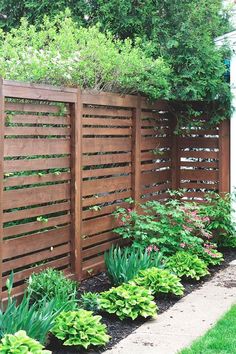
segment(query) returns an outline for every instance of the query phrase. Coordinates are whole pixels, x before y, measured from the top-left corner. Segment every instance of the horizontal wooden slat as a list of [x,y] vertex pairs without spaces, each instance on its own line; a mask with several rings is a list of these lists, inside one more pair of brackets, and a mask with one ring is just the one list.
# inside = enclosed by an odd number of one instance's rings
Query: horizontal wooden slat
[[4,162],[4,173],[16,172],[25,171],[32,171],[43,170],[59,168],[69,168],[70,166],[70,158],[68,157],[60,157],[58,158],[50,158],[28,159],[24,160],[20,159],[6,160]]
[[[107,168],[93,169],[87,170],[83,170],[82,175],[83,178],[94,177],[105,176],[110,175],[123,174],[127,174],[131,172],[131,166],[124,166],[119,167]],[[99,181],[98,182],[99,184]]]
[[8,111],[24,112],[41,113],[46,113],[57,114],[61,111],[61,107],[59,106],[54,105],[50,104],[28,103],[22,103],[16,102],[18,103],[10,102],[6,102],[5,105],[5,110]]
[[132,131],[131,128],[102,128],[92,127],[90,128],[84,128],[82,129],[82,133],[83,135],[96,136],[127,136],[131,135]]
[[184,169],[180,170],[180,178],[183,180],[188,180],[188,179],[193,181],[196,180],[203,180],[201,181],[209,180],[213,180],[217,181],[219,177],[219,173],[218,171],[200,170],[182,170]]
[[218,168],[219,166],[218,162],[213,162],[209,161],[209,162],[189,161],[181,161],[181,166],[197,168]]
[[180,151],[180,157],[183,158],[193,158],[210,159],[218,159],[219,157],[219,152],[217,151],[206,151],[208,150],[202,151],[198,151],[194,150],[196,151]]
[[65,181],[70,180],[71,176],[70,173],[63,172],[58,174],[52,173],[45,174],[43,175],[24,176],[10,177],[5,179],[4,182],[4,187],[21,186],[35,184],[40,184],[50,182],[54,182]]
[[[117,193],[108,193],[103,196],[92,196],[91,198],[87,198],[83,200],[82,199],[82,203],[83,207],[85,207],[97,205],[103,203],[105,203],[114,202],[118,200],[122,200],[126,198],[130,198],[131,196],[131,190],[128,190],[128,191]],[[131,186],[130,187],[131,189]]]
[[211,138],[207,139],[203,137],[204,138],[179,138],[179,144],[180,148],[190,148],[188,147],[195,148],[193,147],[202,148],[218,148],[219,144],[218,139],[214,138]]
[[11,271],[12,269],[16,269],[28,266],[29,265],[52,258],[69,253],[71,250],[71,245],[69,243],[59,246],[53,247],[50,249],[31,254],[31,255],[24,256],[7,261],[3,263],[2,268],[3,272]]
[[121,95],[113,93],[97,93],[95,94],[84,91],[82,94],[82,102],[85,104],[90,104],[107,106],[130,107],[136,107],[136,104],[137,100],[136,96],[126,95],[121,96]]
[[49,218],[47,222],[36,221],[17,225],[8,227],[3,229],[3,234],[4,238],[17,235],[39,230],[46,229],[50,227],[56,227],[63,224],[69,223],[71,221],[71,217],[69,214],[65,215],[54,217]]
[[131,138],[84,138],[82,143],[83,149],[83,153],[108,152],[123,151],[131,151]]
[[59,245],[70,241],[70,227],[66,226],[57,229],[43,232],[21,237],[15,239],[3,240],[3,259],[7,259],[27,254],[38,251],[44,249],[49,249],[53,246]]
[[108,230],[112,230],[113,228],[117,227],[117,222],[114,216],[112,215],[108,215],[106,216],[102,216],[97,218],[93,220],[87,220],[82,222],[82,232],[83,236],[86,236],[100,233]]
[[70,136],[71,132],[71,128],[61,127],[54,127],[56,128],[50,127],[21,127],[17,126],[19,127],[6,127],[4,131],[6,137],[7,136]]
[[4,223],[11,221],[13,221],[30,218],[31,217],[41,216],[55,213],[59,212],[63,212],[70,211],[70,201],[66,201],[68,202],[59,203],[40,207],[36,207],[28,209],[20,210],[15,210],[12,212],[8,212],[3,214],[3,219]]
[[168,147],[172,145],[171,144],[170,138],[164,138],[160,137],[154,138],[142,137],[141,142],[141,150],[155,149],[159,149],[164,147]]
[[142,173],[141,176],[141,184],[144,185],[149,185],[161,182],[166,181],[166,180],[171,178],[171,171],[169,170],[163,170],[165,171],[161,171],[146,173]]
[[158,192],[161,191],[168,191],[166,190],[171,189],[171,184],[170,182],[166,182],[155,186],[151,186],[145,187],[145,185],[142,185],[141,191],[143,195],[145,195]]
[[103,154],[95,155],[82,155],[82,162],[83,166],[101,165],[106,164],[111,164],[127,162],[131,162],[131,153],[129,152],[126,153],[112,154],[101,155]]
[[125,109],[108,108],[94,107],[84,107],[83,110],[83,115],[96,116],[100,116],[105,117],[103,116],[112,117],[132,117],[132,110],[130,109],[125,110]]
[[162,150],[158,153],[154,153],[153,151],[143,152],[141,152],[141,159],[142,163],[144,161],[156,160],[155,161],[166,159],[171,157],[171,151],[169,150]]
[[157,170],[164,167],[171,168],[171,161],[162,161],[164,162],[159,162],[148,164],[142,164],[141,167],[141,171],[146,171]]
[[84,239],[83,238],[82,244],[83,248],[90,247],[90,246],[98,244],[103,242],[110,241],[116,239],[117,239],[117,234],[111,231],[100,234],[91,236],[92,237],[88,237]]
[[101,271],[105,270],[104,256],[103,255],[101,256],[95,257],[91,259],[87,260],[83,262],[83,270],[82,274],[83,278],[86,278],[91,277],[91,276],[101,272]]
[[100,127],[102,126],[107,127],[121,127],[128,128],[132,126],[132,120],[130,119],[114,119],[104,118],[83,118],[82,121],[83,126]]
[[[70,256],[65,256],[65,257],[54,260],[41,265],[37,266],[27,269],[22,270],[19,272],[14,273],[14,282],[16,283],[26,279],[33,273],[38,273],[43,270],[49,267],[52,268],[59,268],[70,264]],[[5,284],[9,276],[4,276],[3,279],[3,284]]]
[[116,209],[117,207],[121,207],[124,208],[129,206],[131,204],[129,204],[125,202],[117,202],[116,204],[108,205],[109,206],[104,206],[100,208],[96,208],[95,211],[93,208],[86,210],[83,211],[82,214],[83,219],[93,218],[107,214],[109,214],[113,213]]
[[62,139],[37,139],[24,138],[20,139],[5,139],[4,152],[5,157],[22,156],[43,155],[66,154],[70,154],[70,140],[61,138]]
[[82,251],[83,260],[84,259],[93,256],[106,251],[107,250],[113,245],[119,244],[119,243],[123,241],[120,238],[112,241],[109,241],[105,243],[97,245]]
[[[61,116],[37,115],[27,114],[29,115],[23,114],[18,114],[10,115],[6,114],[6,120],[8,123],[27,124],[33,124],[54,125],[69,125],[71,120],[69,115],[67,116]],[[9,117],[9,122],[8,120]]]
[[181,187],[181,188],[192,189],[200,189],[215,190],[219,188],[218,182],[213,183],[204,183],[199,181],[198,183],[191,183],[193,182],[186,183],[188,182],[181,183],[180,181]]
[[88,181],[84,181],[83,183],[83,187],[82,192],[83,196],[90,195],[98,194],[99,193],[105,193],[118,190],[130,188],[131,184],[131,176],[126,176],[122,177],[116,177],[103,179],[99,180],[99,184],[97,180]]
[[25,189],[13,190],[4,191],[3,196],[3,208],[8,209],[40,204],[57,201],[61,200],[65,200],[70,198],[70,184],[66,183],[61,184],[45,186],[41,187],[29,188]]

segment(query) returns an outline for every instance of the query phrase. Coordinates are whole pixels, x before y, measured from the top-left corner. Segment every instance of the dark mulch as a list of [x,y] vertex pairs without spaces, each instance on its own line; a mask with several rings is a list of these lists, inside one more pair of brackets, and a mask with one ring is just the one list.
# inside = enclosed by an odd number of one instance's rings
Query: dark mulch
[[[126,337],[130,334],[141,325],[145,322],[145,319],[138,319],[134,321],[130,320],[126,320],[120,321],[117,317],[106,314],[103,314],[103,322],[107,325],[109,334],[111,336],[111,340],[105,348],[101,349],[96,349],[96,353],[101,353],[108,349],[112,348],[116,344],[121,340]],[[224,254],[225,262],[221,265],[210,269],[210,275],[202,280],[197,282],[181,281],[185,288],[185,296],[189,294],[193,291],[200,287],[207,281],[216,273],[220,270],[226,268],[229,262],[236,258],[236,250],[228,249],[221,250]],[[104,272],[94,277],[86,280],[81,283],[79,293],[82,293],[86,291],[99,292],[108,290],[111,286],[108,278]],[[86,351],[73,349],[69,347],[62,347],[62,343],[61,343],[54,338],[51,338],[50,343],[46,349],[52,350],[52,354],[67,354],[86,353]],[[162,313],[175,304],[179,299],[178,297],[171,296],[165,296],[159,297],[156,301],[159,309],[158,314]]]

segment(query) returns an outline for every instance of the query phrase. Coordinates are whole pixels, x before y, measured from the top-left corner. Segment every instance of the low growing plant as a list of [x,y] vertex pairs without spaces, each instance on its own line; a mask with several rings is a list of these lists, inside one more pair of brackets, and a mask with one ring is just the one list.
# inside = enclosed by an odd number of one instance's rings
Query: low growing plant
[[174,255],[169,258],[166,264],[166,268],[168,269],[175,274],[180,277],[184,277],[199,280],[200,278],[205,276],[209,274],[206,263],[200,259],[195,255],[191,254],[187,252],[181,251],[182,252],[178,252]]
[[36,354],[51,354],[51,351],[47,350],[45,350],[43,345],[42,345],[37,341],[31,338],[27,335],[25,331],[21,330],[13,334],[7,334],[1,339],[0,344],[0,353],[3,354]]
[[50,268],[48,268],[37,274],[32,274],[28,281],[28,285],[27,290],[30,295],[32,301],[39,304],[43,300],[51,301],[53,299],[55,302],[55,310],[59,309],[63,306],[67,306],[64,309],[69,310],[75,309],[77,306],[77,299],[78,283],[65,277],[62,271]]
[[13,334],[21,330],[25,330],[28,336],[38,341],[43,345],[45,344],[48,334],[54,324],[55,319],[60,313],[63,309],[63,307],[57,310],[55,310],[56,299],[52,299],[51,301],[48,301],[47,298],[42,298],[40,304],[35,303],[31,304],[31,299],[29,293],[25,293],[21,302],[18,304],[16,299],[11,299],[11,293],[13,281],[13,273],[7,281],[6,285],[8,289],[8,300],[6,305],[1,304],[0,315],[0,338],[2,338],[7,334]]
[[105,262],[107,270],[108,275],[110,280],[113,285],[119,285],[123,283],[127,282],[135,277],[139,271],[152,267],[161,267],[162,265],[163,258],[160,252],[156,252],[159,250],[157,248],[151,249],[149,245],[149,249],[144,250],[132,247],[121,248],[119,247],[112,247],[109,251],[105,253]]
[[79,302],[79,306],[86,310],[90,311],[94,311],[94,312],[98,311],[100,306],[99,303],[99,299],[100,295],[97,293],[89,292],[85,292],[87,293],[82,294],[80,299]]
[[204,247],[197,252],[196,253],[197,256],[201,259],[208,265],[218,265],[222,263],[224,261],[223,254],[216,249],[216,245],[210,242],[206,242],[208,243],[204,243]]
[[140,271],[137,276],[131,282],[139,286],[141,286],[151,290],[153,294],[166,293],[170,293],[178,296],[182,296],[184,292],[184,286],[180,283],[180,279],[175,275],[170,273],[169,271],[164,269],[159,269],[154,267],[144,270]]
[[55,324],[51,332],[59,339],[62,340],[64,345],[71,346],[82,347],[86,349],[91,346],[102,346],[106,344],[109,340],[109,336],[105,325],[101,323],[101,316],[94,316],[91,311],[87,311],[83,309],[80,309],[76,311],[62,312],[56,319]]
[[150,317],[154,317],[157,313],[157,307],[154,301],[150,290],[138,286],[133,284],[123,284],[115,288],[114,287],[107,291],[100,294],[100,308],[105,311],[111,314],[115,314],[122,320],[126,318],[130,318],[133,320],[140,316],[145,318]]

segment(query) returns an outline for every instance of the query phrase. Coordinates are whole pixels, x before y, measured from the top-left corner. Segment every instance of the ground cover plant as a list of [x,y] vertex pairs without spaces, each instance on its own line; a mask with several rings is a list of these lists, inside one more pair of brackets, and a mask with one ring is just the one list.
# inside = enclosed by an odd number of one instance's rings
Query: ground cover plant
[[180,279],[175,275],[171,273],[167,270],[153,267],[145,270],[141,270],[135,278],[130,282],[135,284],[146,288],[151,290],[153,294],[173,294],[179,296],[183,295],[184,291],[184,288],[180,281]]
[[100,307],[99,302],[99,297],[100,297],[98,293],[92,292],[86,292],[82,294],[80,299],[79,302],[79,307],[81,307],[86,310],[91,311],[97,312],[98,311]]
[[112,247],[109,251],[105,253],[104,258],[108,275],[113,285],[119,285],[123,283],[127,282],[132,279],[137,275],[139,271],[153,267],[162,267],[163,258],[161,253],[157,252],[156,248],[147,250],[144,251],[138,248],[130,247],[121,248],[119,247]]
[[30,354],[28,353],[35,354],[51,354],[52,352],[48,350],[45,349],[44,346],[35,340],[27,336],[26,332],[21,330],[22,331],[19,331],[14,334],[7,334],[1,339],[0,344],[0,352],[3,354]]
[[116,287],[114,287],[107,291],[100,294],[100,306],[101,310],[105,311],[111,314],[115,314],[122,320],[126,318],[130,318],[133,320],[140,316],[145,318],[150,317],[154,317],[157,313],[157,307],[154,301],[150,290],[131,284],[125,284]]
[[101,316],[95,315],[90,311],[87,311],[83,309],[80,309],[76,311],[64,311],[56,318],[54,327],[51,331],[57,338],[63,341],[63,344],[69,346],[82,347],[86,349],[91,346],[103,346],[109,341],[109,337],[107,333],[106,326],[101,323]]
[[27,290],[29,294],[31,301],[39,305],[41,302],[50,301],[54,300],[54,310],[60,309],[63,305],[64,309],[71,310],[76,308],[78,300],[77,301],[78,284],[77,282],[66,278],[62,271],[50,268],[46,269],[37,274],[32,274],[28,280],[27,285]]
[[166,263],[166,268],[178,276],[182,278],[183,277],[199,280],[200,278],[205,276],[209,274],[206,263],[199,258],[197,256],[184,251],[179,251],[174,255],[168,258],[167,262]]
[[205,335],[194,341],[190,348],[183,349],[179,354],[201,354],[199,353],[210,354],[214,353],[221,354],[231,354],[235,353],[236,343],[236,338],[235,334],[236,330],[236,304],[216,323],[216,325],[208,331]]

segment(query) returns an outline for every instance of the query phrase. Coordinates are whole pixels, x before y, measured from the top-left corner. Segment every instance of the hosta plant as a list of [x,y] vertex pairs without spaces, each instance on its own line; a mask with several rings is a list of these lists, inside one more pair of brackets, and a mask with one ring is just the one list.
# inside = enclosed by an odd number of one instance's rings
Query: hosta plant
[[13,334],[7,334],[1,339],[0,344],[0,353],[3,354],[51,354],[51,351],[45,350],[43,345],[42,345],[37,341],[27,336],[26,332],[22,330],[21,330]]
[[100,308],[105,311],[111,314],[115,314],[122,320],[126,318],[130,318],[133,320],[140,316],[143,317],[154,317],[157,313],[157,308],[150,290],[138,286],[133,284],[123,284],[115,288],[115,286],[109,290],[105,292],[101,293],[100,304]]
[[28,285],[27,289],[29,294],[32,301],[40,304],[42,299],[50,301],[55,299],[55,310],[59,309],[62,305],[65,306],[65,310],[71,310],[76,309],[77,305],[77,299],[78,283],[72,280],[66,278],[62,271],[50,268],[47,269],[40,272],[41,273],[31,275],[28,281]]
[[216,249],[216,245],[212,243],[209,242],[204,244],[204,248],[199,252],[196,253],[198,257],[204,261],[207,265],[218,265],[222,263],[224,261],[223,254]]
[[110,280],[113,285],[119,285],[123,283],[127,282],[135,277],[139,271],[152,267],[162,267],[162,255],[155,246],[153,247],[149,246],[149,248],[145,250],[139,249],[140,248],[128,247],[123,248],[117,247],[112,247],[109,251],[105,253],[105,262],[107,270],[108,275]]
[[153,294],[166,293],[173,294],[179,296],[183,295],[184,291],[184,287],[180,282],[180,280],[176,275],[172,274],[167,270],[163,269],[159,269],[154,267],[139,272],[137,276],[131,282],[137,285],[142,286],[146,288],[151,290]]
[[206,263],[197,256],[189,253],[187,252],[182,251],[178,252],[169,258],[166,264],[166,268],[168,269],[180,277],[184,277],[193,279],[198,280],[202,277],[203,277],[209,274]]
[[91,312],[83,309],[78,309],[80,310],[74,311],[62,312],[57,318],[54,326],[51,332],[54,336],[63,341],[63,344],[69,346],[75,346],[80,348],[82,347],[86,349],[91,346],[102,346],[106,344],[109,340],[109,336],[107,333],[107,329],[105,325],[101,323],[101,316],[95,315]]
[[82,294],[80,299],[79,302],[79,306],[86,310],[91,311],[98,311],[99,309],[99,297],[100,297],[98,293],[89,292],[85,292],[87,293]]

